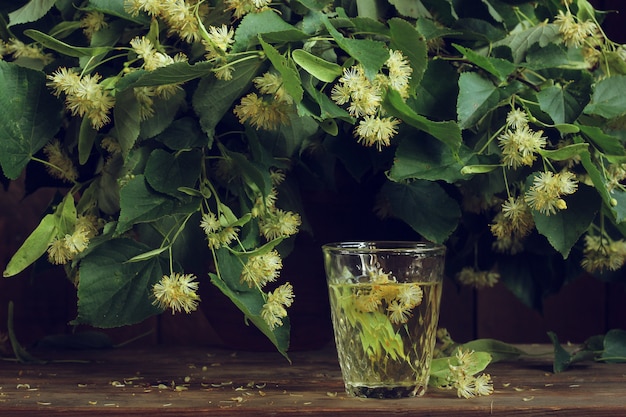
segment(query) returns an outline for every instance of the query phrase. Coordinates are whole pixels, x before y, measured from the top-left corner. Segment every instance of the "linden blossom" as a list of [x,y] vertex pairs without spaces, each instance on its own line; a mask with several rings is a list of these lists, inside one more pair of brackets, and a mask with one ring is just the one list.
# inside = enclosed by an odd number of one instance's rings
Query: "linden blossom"
[[155,299],[152,303],[162,309],[171,308],[172,314],[182,311],[189,313],[196,310],[201,297],[197,296],[198,285],[195,274],[187,274],[171,273],[173,274],[163,276],[160,281],[153,286],[153,294]]
[[291,306],[294,298],[292,285],[288,282],[278,287],[273,291],[268,292],[266,302],[262,307],[261,312],[261,316],[268,325],[271,330],[283,324],[282,319],[287,316],[286,308]]
[[400,123],[398,119],[386,116],[382,108],[382,99],[385,92],[389,87],[397,91],[404,100],[408,97],[409,85],[412,69],[408,61],[400,51],[390,49],[389,57],[384,64],[388,71],[387,75],[380,72],[371,80],[366,77],[362,65],[358,64],[343,70],[343,74],[331,90],[331,98],[339,105],[348,105],[347,110],[353,117],[361,118],[353,131],[359,143],[367,147],[376,146],[379,151],[384,147],[390,146],[391,140],[398,132],[397,127]]

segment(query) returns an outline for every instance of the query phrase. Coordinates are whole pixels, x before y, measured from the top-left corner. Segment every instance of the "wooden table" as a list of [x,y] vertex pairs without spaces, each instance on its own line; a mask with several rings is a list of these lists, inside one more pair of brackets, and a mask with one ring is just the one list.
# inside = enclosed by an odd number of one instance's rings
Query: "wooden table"
[[[47,357],[68,360],[35,365],[0,361],[0,416],[41,415],[81,416],[85,415],[130,416],[142,415],[159,416],[233,416],[295,416],[308,415],[349,416],[391,416],[542,415],[591,416],[626,415],[626,364],[585,363],[560,374],[551,373],[551,356],[527,358],[513,362],[492,364],[488,369],[494,381],[495,392],[491,396],[460,400],[453,391],[431,390],[423,397],[397,400],[356,399],[346,397],[333,345],[323,350],[291,353],[292,365],[276,352],[234,352],[221,349],[154,347],[48,353]],[[523,346],[528,352],[550,352],[550,346]]]

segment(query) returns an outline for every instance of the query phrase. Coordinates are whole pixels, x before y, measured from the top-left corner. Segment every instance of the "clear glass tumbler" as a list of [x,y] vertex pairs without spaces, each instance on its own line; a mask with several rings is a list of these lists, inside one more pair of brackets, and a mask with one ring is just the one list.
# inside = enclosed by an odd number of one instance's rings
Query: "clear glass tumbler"
[[435,342],[440,308],[445,252],[445,246],[422,242],[380,241],[328,243],[322,247],[331,305],[331,313],[338,356],[347,394],[351,396],[374,398],[395,398],[421,396],[426,392]]

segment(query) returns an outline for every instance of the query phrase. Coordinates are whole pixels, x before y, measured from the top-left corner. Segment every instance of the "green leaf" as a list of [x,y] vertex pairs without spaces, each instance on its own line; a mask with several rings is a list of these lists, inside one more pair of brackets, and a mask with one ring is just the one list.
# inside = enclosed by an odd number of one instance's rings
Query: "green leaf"
[[488,173],[503,166],[502,164],[481,164],[477,165],[469,165],[463,166],[461,170],[460,169],[461,174],[465,175],[476,174],[481,174]]
[[441,180],[451,183],[465,178],[462,172],[464,165],[476,158],[469,148],[462,146],[458,155],[442,142],[426,135],[408,135],[401,140],[397,149],[393,164],[389,173],[390,178],[395,181],[400,181],[408,179]]
[[227,81],[218,79],[214,77],[205,77],[201,79],[192,98],[193,108],[200,121],[203,131],[212,138],[214,129],[236,100],[240,98],[245,91],[250,87],[251,81],[255,76],[261,65],[261,61],[257,59],[249,59],[234,65],[233,79]]
[[129,181],[120,191],[120,213],[115,233],[118,235],[130,230],[136,223],[144,223],[154,221],[170,215],[179,214],[189,214],[199,209],[199,204],[198,200],[190,199],[182,200],[169,197],[163,194],[158,194],[150,190],[147,186],[145,179],[143,175],[138,175]]
[[548,114],[556,124],[573,123],[578,117],[589,100],[589,96],[591,91],[591,77],[579,76],[576,80],[572,80],[564,85],[556,84],[540,91],[537,95],[541,110]]
[[465,129],[470,128],[476,124],[489,112],[497,107],[500,99],[500,95],[496,86],[489,80],[476,73],[470,72],[465,72],[460,75],[459,80],[459,91],[457,105],[458,122],[461,129]]
[[540,23],[528,29],[520,31],[515,31],[505,38],[494,43],[492,47],[497,47],[502,45],[507,46],[511,49],[515,64],[521,63],[524,59],[528,51],[532,46],[538,44],[541,48],[553,43],[558,43],[560,37],[557,24],[552,24]]
[[[591,159],[591,155],[589,151],[585,151],[580,154],[581,162],[593,184],[593,185],[598,193],[602,198],[602,199],[607,206],[611,207],[611,199],[613,198],[609,192],[604,181],[604,177],[600,171],[592,161]],[[574,137],[574,142],[578,144],[583,142],[580,137]]]
[[55,211],[56,229],[59,235],[64,236],[70,234],[74,233],[77,216],[77,213],[74,201],[74,197],[71,193],[67,193],[60,204],[57,207]]
[[551,150],[541,149],[537,152],[543,157],[555,161],[563,161],[580,155],[585,152],[588,152],[588,143],[578,143],[576,144],[568,145],[557,149]]
[[292,59],[301,67],[306,71],[321,81],[326,82],[332,82],[342,74],[342,68],[336,64],[325,60],[302,49],[297,49],[292,52]]
[[184,83],[191,80],[211,75],[215,64],[208,61],[201,61],[191,65],[187,62],[175,62],[163,67],[148,71],[141,70],[133,72],[123,77],[116,85],[117,90],[122,91],[126,89],[135,87],[154,86]]
[[381,189],[381,193],[390,204],[393,214],[407,224],[426,239],[438,243],[444,242],[456,228],[460,217],[460,210],[457,202],[446,194],[439,184],[429,181],[418,180],[408,183],[399,183],[387,182]]
[[178,113],[182,106],[186,106],[185,99],[185,92],[182,90],[177,90],[172,96],[166,99],[160,98],[155,98],[152,107],[154,114],[147,119],[142,121],[140,127],[140,137],[144,139],[147,138],[151,138],[163,132],[168,127],[169,127]]
[[85,323],[96,327],[107,328],[137,323],[162,311],[152,304],[153,298],[151,292],[151,288],[163,275],[168,263],[164,259],[154,258],[141,262],[127,262],[132,258],[150,250],[147,246],[129,239],[112,239],[97,246],[84,257],[80,264],[80,279],[78,287],[78,314],[73,324]]
[[[308,111],[310,115],[318,120],[335,119],[340,119],[350,123],[354,123],[354,119],[347,111],[340,107],[325,94],[320,91],[309,83],[305,83],[304,86],[305,90],[315,102],[319,108],[318,114],[312,114],[312,110]],[[302,107],[303,102],[299,107],[299,112]]]
[[90,57],[95,56],[109,52],[113,50],[113,47],[106,46],[92,47],[76,47],[56,39],[48,34],[32,29],[27,29],[23,33],[36,41],[40,43],[45,47],[53,50],[63,55],[79,58],[80,57]]
[[413,70],[409,82],[409,91],[412,96],[420,83],[428,65],[427,45],[424,38],[415,28],[415,27],[405,20],[397,18],[393,18],[388,21],[391,36],[390,49],[399,50],[408,58],[410,65]]
[[268,170],[263,170],[247,159],[245,155],[241,153],[225,150],[226,155],[234,160],[234,163],[249,185],[257,188],[264,195],[268,195],[271,190],[272,185]]
[[516,359],[523,355],[526,355],[526,352],[513,345],[494,339],[484,338],[486,339],[478,339],[462,344],[461,347],[465,350],[472,350],[478,352],[485,352],[490,354],[493,362]]
[[157,140],[172,150],[181,150],[190,148],[207,146],[209,138],[203,133],[197,119],[190,117],[182,117],[182,118],[174,120],[165,130],[156,137]]
[[488,57],[481,55],[471,49],[463,47],[457,44],[453,44],[454,47],[466,57],[469,61],[495,76],[501,81],[505,81],[512,72],[516,70],[516,65],[511,62],[504,59]]
[[191,188],[195,186],[200,175],[202,158],[202,153],[197,150],[184,151],[173,154],[161,149],[155,149],[150,155],[146,163],[145,174],[145,178],[149,185],[157,191],[178,198],[184,198],[178,190],[179,187],[187,187]]
[[0,60],[0,101],[2,108],[0,115],[0,165],[5,176],[10,179],[17,179],[32,157],[37,152],[57,133],[61,124],[61,119],[63,104],[47,91],[45,76],[42,72],[29,69]]
[[298,72],[293,61],[280,54],[272,45],[263,40],[262,36],[259,36],[260,43],[266,55],[274,67],[281,74],[284,89],[293,99],[296,104],[302,100],[303,92],[302,83]]
[[329,33],[333,38],[339,47],[355,59],[363,66],[366,77],[372,80],[382,67],[389,57],[389,52],[383,42],[366,39],[361,39],[345,38],[331,23],[328,18],[324,17],[324,23]]
[[458,151],[462,142],[461,131],[458,125],[454,121],[438,122],[431,121],[424,117],[414,112],[402,99],[398,92],[390,89],[385,96],[383,104],[389,114],[400,119],[409,125],[414,127],[427,133],[446,144],[455,153]]
[[417,18],[426,16],[430,17],[430,13],[428,11],[424,6],[421,1],[409,0],[390,0],[389,3],[393,5],[396,9],[399,14],[409,17],[413,18]]
[[626,84],[626,75],[619,75],[600,80],[596,85],[590,103],[584,108],[584,113],[596,115],[609,119],[618,117],[626,113],[626,94],[624,94],[624,87]]
[[599,127],[579,125],[579,127],[584,136],[590,140],[593,144],[601,149],[603,153],[610,155],[621,156],[626,155],[626,149],[624,148],[624,144],[618,137],[606,134]]
[[617,203],[616,205],[611,204],[609,207],[614,217],[615,223],[620,224],[626,220],[626,192],[619,189],[614,189],[616,190],[612,190],[612,196]]
[[[458,74],[456,69],[448,62],[441,60],[430,60],[422,81],[416,92],[416,96],[408,98],[407,102],[417,113],[425,116],[433,120],[455,120],[457,116],[456,108],[458,92]],[[448,80],[445,82],[441,82],[442,79]]]
[[570,366],[571,362],[571,356],[560,344],[557,335],[553,332],[549,332],[547,333],[553,344],[554,352],[553,373],[559,373],[566,370]]
[[263,38],[269,41],[294,41],[307,39],[308,35],[286,22],[282,17],[272,10],[267,10],[259,13],[250,13],[243,17],[238,26],[234,36],[235,41],[232,48],[232,52],[239,52],[247,50],[257,42],[259,35],[263,35]]
[[607,332],[604,338],[604,350],[600,356],[599,360],[610,363],[621,363],[626,362],[626,331],[619,329],[612,329]]
[[148,251],[132,257],[126,262],[134,262],[145,261],[155,257],[168,250],[172,247],[168,245],[163,247]]
[[110,15],[119,17],[126,20],[141,24],[148,25],[150,24],[150,18],[147,14],[141,13],[136,16],[133,16],[126,11],[125,4],[127,0],[89,0],[87,7],[83,10],[98,11]]
[[120,145],[122,151],[122,155],[126,158],[133,147],[140,133],[140,105],[135,96],[133,90],[126,90],[116,94],[116,104],[114,108],[114,127],[112,131],[117,140]]
[[324,9],[330,2],[331,4],[331,0],[298,0],[298,1],[310,10],[315,11],[320,11]]
[[87,118],[82,118],[79,132],[78,145],[78,150],[79,162],[82,166],[87,162],[90,156],[93,146],[95,139],[97,136],[97,130],[93,128],[89,119]]
[[25,5],[14,11],[8,14],[9,20],[8,27],[12,26],[36,21],[46,15],[49,10],[53,7],[56,0],[30,0]]
[[573,124],[563,123],[558,123],[560,124],[555,124],[554,127],[563,135],[577,133],[581,132],[579,126]]
[[10,260],[3,273],[3,277],[10,277],[16,275],[25,269],[46,253],[48,246],[56,234],[56,225],[57,221],[53,214],[47,214],[42,219],[39,224],[31,234],[27,238]]
[[260,314],[265,301],[262,292],[255,288],[250,288],[240,282],[240,278],[243,265],[238,257],[227,250],[223,248],[217,251],[217,256],[220,273],[220,276],[210,273],[211,282],[225,294],[260,331],[264,333],[282,355],[289,360],[287,353],[289,345],[289,332],[290,328],[289,321],[287,317],[283,319],[283,325],[275,328],[272,330],[262,318]]
[[[547,238],[551,245],[566,259],[569,254],[571,249],[581,236],[589,227],[593,221],[600,207],[600,201],[593,187],[580,184],[578,190],[572,195],[565,197],[568,206],[567,209],[557,211],[556,213],[548,216],[533,210],[532,212],[538,232]],[[528,181],[532,181],[531,177]]]
[[550,43],[544,47],[540,47],[536,44],[528,50],[528,54],[526,56],[526,61],[523,66],[532,70],[537,71],[550,68],[566,68],[572,65],[572,58],[568,56],[566,48],[562,45],[558,45],[553,43]]

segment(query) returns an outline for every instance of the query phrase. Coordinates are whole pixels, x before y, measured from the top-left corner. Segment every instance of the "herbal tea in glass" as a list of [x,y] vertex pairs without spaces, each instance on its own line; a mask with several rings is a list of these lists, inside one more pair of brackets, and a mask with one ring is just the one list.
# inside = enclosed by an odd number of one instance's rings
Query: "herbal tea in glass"
[[347,393],[353,396],[377,398],[394,398],[423,395],[427,386],[436,334],[442,285],[444,248],[436,245],[411,242],[349,242],[325,245],[324,250],[333,324],[339,360]]

